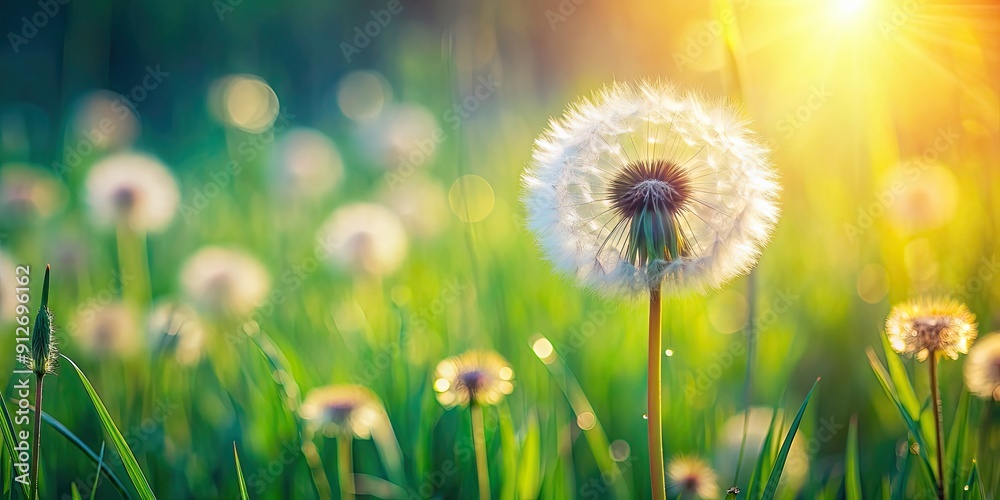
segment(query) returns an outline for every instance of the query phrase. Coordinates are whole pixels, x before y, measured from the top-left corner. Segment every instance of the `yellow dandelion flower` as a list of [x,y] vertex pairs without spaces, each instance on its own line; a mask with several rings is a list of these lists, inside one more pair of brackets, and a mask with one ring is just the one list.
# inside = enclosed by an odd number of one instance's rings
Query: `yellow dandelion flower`
[[435,371],[434,386],[438,401],[446,408],[468,405],[474,403],[481,405],[495,405],[513,391],[513,370],[505,359],[495,352],[482,350],[473,350],[460,355],[451,357],[439,363]]
[[959,353],[967,353],[969,347],[977,336],[977,327],[974,316],[965,305],[952,299],[936,298],[923,298],[896,305],[892,310],[886,321],[886,330],[892,349],[901,354],[914,355],[921,361],[926,360],[930,354],[940,352],[953,359],[957,359]]

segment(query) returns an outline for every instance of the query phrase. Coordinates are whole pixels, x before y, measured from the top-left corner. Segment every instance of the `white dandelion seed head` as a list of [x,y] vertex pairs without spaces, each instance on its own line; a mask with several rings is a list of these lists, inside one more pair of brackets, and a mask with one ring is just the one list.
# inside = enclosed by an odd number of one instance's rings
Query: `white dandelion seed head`
[[181,286],[188,301],[206,313],[218,316],[244,316],[253,312],[255,308],[265,300],[270,289],[271,279],[267,270],[259,260],[242,250],[228,247],[210,246],[200,250],[190,257],[183,266],[180,274]]
[[403,225],[393,212],[380,205],[368,203],[355,203],[338,208],[323,224],[318,231],[317,238],[328,253],[328,262],[339,269],[355,273],[368,274],[380,276],[390,274],[398,269],[406,257],[408,245],[407,237]]
[[121,356],[129,356],[135,353],[140,344],[139,331],[139,321],[137,313],[130,305],[122,302],[114,302],[94,308],[85,308],[78,313],[70,328],[70,333],[73,334],[84,352],[94,357]]
[[964,378],[969,391],[980,398],[1000,401],[1000,333],[993,333],[979,339],[970,349],[964,367]]
[[523,178],[529,228],[538,236],[544,253],[557,269],[581,280],[586,285],[613,295],[643,293],[661,284],[668,292],[707,291],[751,270],[781,213],[777,201],[780,188],[769,161],[768,150],[731,106],[711,102],[662,82],[643,81],[635,84],[615,83],[569,107],[563,118],[552,120],[548,129],[536,140],[533,159]]
[[422,166],[431,159],[443,135],[433,114],[425,107],[416,103],[401,103],[385,107],[375,118],[359,124],[358,132],[360,147],[374,166],[390,170],[398,170]]
[[450,220],[447,196],[442,186],[437,182],[422,176],[414,176],[396,185],[388,186],[380,192],[379,199],[399,217],[409,234],[416,238],[429,239],[436,237],[445,229]]
[[15,317],[16,307],[18,303],[14,291],[16,280],[16,276],[15,265],[12,259],[0,249],[0,285],[0,316],[0,324],[4,324]]
[[123,224],[136,231],[158,232],[166,228],[176,214],[180,196],[176,180],[166,166],[154,157],[144,154],[130,152],[111,155],[97,162],[88,173],[85,185],[86,198],[92,220],[98,227],[109,228]]
[[29,223],[49,218],[62,208],[65,203],[66,194],[63,186],[49,170],[35,165],[16,163],[8,163],[0,167],[0,213],[5,214],[0,222],[0,226],[5,226]]
[[155,305],[148,316],[148,326],[149,344],[154,351],[159,350],[172,353],[177,362],[182,365],[192,365],[201,359],[206,335],[205,328],[201,318],[195,310],[187,305],[174,302],[165,301]]
[[80,98],[76,105],[70,128],[71,139],[78,143],[88,142],[92,147],[105,150],[121,149],[131,145],[139,134],[141,126],[130,102],[120,94],[107,90],[96,90]]
[[279,139],[276,145],[272,164],[274,177],[276,181],[275,187],[284,195],[289,197],[301,195],[311,199],[317,199],[329,193],[338,186],[343,177],[344,169],[342,158],[333,141],[319,131],[309,128],[297,128],[290,131]]

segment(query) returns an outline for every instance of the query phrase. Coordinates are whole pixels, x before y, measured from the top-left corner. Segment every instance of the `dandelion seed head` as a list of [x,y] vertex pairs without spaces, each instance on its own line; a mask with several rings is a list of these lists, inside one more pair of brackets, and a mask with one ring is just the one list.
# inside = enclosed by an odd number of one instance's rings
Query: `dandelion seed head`
[[449,209],[447,197],[442,186],[437,182],[422,176],[414,176],[404,181],[388,186],[381,191],[378,198],[387,207],[395,213],[403,224],[409,234],[416,238],[431,239],[439,235],[446,227],[449,221]]
[[560,271],[578,278],[586,285],[611,294],[643,293],[662,284],[668,292],[703,291],[718,287],[752,268],[780,215],[777,200],[780,188],[769,162],[768,151],[733,108],[714,103],[661,82],[642,82],[635,84],[615,83],[591,98],[574,103],[562,118],[551,121],[549,129],[537,139],[531,165],[523,176],[529,228],[538,236],[545,255]]
[[1000,401],[1000,333],[993,333],[978,340],[970,349],[964,367],[964,378],[969,391],[980,398]]
[[135,353],[140,345],[138,313],[131,306],[123,302],[113,302],[108,304],[94,308],[87,308],[80,311],[69,329],[70,333],[75,336],[77,341],[85,353],[98,358],[113,356],[127,357]]
[[403,225],[393,212],[380,205],[368,203],[356,203],[338,208],[319,229],[317,237],[320,242],[329,253],[329,262],[335,267],[348,272],[381,276],[390,274],[399,269],[406,257],[408,246],[408,241]]
[[667,474],[669,481],[669,487],[672,496],[678,496],[682,498],[718,498],[720,492],[715,471],[706,463],[699,458],[682,456],[672,459],[667,467]]
[[117,153],[101,160],[91,167],[85,182],[86,198],[94,224],[105,229],[123,225],[135,231],[158,232],[166,228],[176,214],[180,198],[177,183],[167,167],[154,157],[136,153]]
[[65,203],[65,193],[62,185],[51,172],[34,165],[13,163],[15,164],[4,164],[0,171],[0,211],[4,216],[0,221],[0,226],[7,226],[25,224],[47,219],[61,209]]
[[276,188],[282,195],[293,199],[300,196],[310,199],[318,199],[334,190],[343,178],[344,168],[341,156],[333,141],[319,131],[308,128],[295,128],[280,138],[276,144],[271,164]]
[[148,319],[149,344],[154,351],[159,350],[172,353],[177,362],[182,365],[192,365],[201,359],[205,340],[205,327],[201,318],[195,310],[188,305],[174,302],[165,301],[153,307]]
[[187,259],[180,273],[181,285],[187,301],[207,313],[218,316],[244,316],[252,313],[255,308],[264,301],[270,289],[271,279],[267,269],[255,258],[241,249],[217,246],[210,246],[201,249]]
[[379,398],[366,387],[355,385],[333,385],[314,389],[308,392],[299,413],[312,430],[320,432],[327,436],[342,436],[351,435],[358,438],[367,439],[389,425],[387,416]]
[[434,388],[439,402],[445,407],[466,406],[473,403],[484,405],[496,405],[507,395],[513,392],[513,370],[505,359],[494,351],[474,350],[442,360],[436,367]]
[[74,147],[80,148],[80,143],[84,142],[98,149],[111,150],[127,147],[133,143],[140,131],[139,121],[129,101],[119,94],[108,90],[98,90],[84,96],[77,102],[69,131],[74,142]]
[[940,353],[952,359],[957,359],[960,353],[967,353],[970,346],[977,336],[977,326],[974,316],[965,305],[955,300],[944,298],[929,298],[925,297],[898,304],[891,311],[886,321],[886,332],[891,348],[901,354],[916,355],[919,361],[925,361],[932,353]]

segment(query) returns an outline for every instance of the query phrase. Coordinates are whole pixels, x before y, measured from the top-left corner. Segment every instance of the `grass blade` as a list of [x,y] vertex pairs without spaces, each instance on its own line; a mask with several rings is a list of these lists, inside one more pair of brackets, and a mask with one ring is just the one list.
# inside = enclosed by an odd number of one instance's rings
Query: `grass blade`
[[[978,461],[973,460],[969,477],[964,488],[965,492],[967,492],[966,498],[978,498],[981,500],[986,500],[985,490],[983,486],[981,476],[979,472]],[[978,492],[978,495],[973,495],[972,493],[974,489]]]
[[821,379],[817,379],[805,398],[796,415],[788,431],[780,449],[763,494],[763,499],[768,500],[774,498],[783,469],[794,438],[796,434],[804,413],[813,394]]
[[[3,433],[4,447],[10,457],[12,463],[16,461],[15,454],[15,445],[13,421],[6,407],[6,401],[0,401],[0,407],[2,407],[2,412],[4,421],[0,427]],[[26,482],[17,481],[20,485],[20,487],[25,499],[31,498]]]
[[[77,436],[60,422],[43,411],[42,414],[43,421],[45,422],[79,449],[93,462],[97,465],[101,463],[100,457]],[[132,499],[131,495],[122,482],[106,463],[99,465],[99,470],[111,481],[123,498]],[[104,445],[102,444],[102,450]]]
[[749,489],[747,498],[752,499],[760,498],[762,485],[761,485],[765,469],[771,466],[774,457],[772,452],[775,430],[780,425],[779,414],[779,410],[775,407],[773,410],[771,423],[769,424],[768,431],[761,446],[756,464],[749,485]]
[[517,475],[517,486],[518,498],[528,499],[533,498],[538,498],[541,480],[540,476],[541,464],[541,441],[539,423],[536,415],[533,411],[527,420],[526,426],[527,428],[521,450]]
[[155,497],[133,453],[129,448],[125,439],[113,421],[104,404],[84,373],[70,358],[61,353],[61,357],[67,361],[74,368],[91,400],[106,431],[110,436],[115,447],[120,456],[128,474],[141,499],[146,500],[153,500]]
[[965,461],[963,458],[965,454],[968,429],[968,419],[970,408],[970,396],[968,391],[962,390],[959,400],[958,407],[949,436],[946,458],[948,472],[948,483],[951,487],[950,498],[957,498],[961,497],[962,465]]
[[246,483],[244,477],[235,441],[233,444],[234,456],[236,466],[238,475],[239,485],[241,497],[242,500],[249,500],[248,492],[246,487]]
[[98,472],[95,476],[94,482],[91,488],[90,495],[90,500],[95,500],[96,491],[99,483],[100,476],[101,476],[100,472],[104,464],[103,460],[104,456],[105,448],[105,442],[102,442],[101,449],[97,465]]
[[924,478],[928,481],[928,486],[936,488],[935,475],[928,456],[928,447],[923,438],[922,428],[905,407],[898,397],[888,374],[870,347],[867,352],[871,366],[885,393],[895,405],[898,411],[903,418],[910,433],[918,445],[918,457],[921,463]]
[[855,415],[851,421],[849,429],[846,455],[846,471],[845,475],[846,487],[846,500],[862,500],[862,490],[861,485],[859,447],[857,424],[857,416]]

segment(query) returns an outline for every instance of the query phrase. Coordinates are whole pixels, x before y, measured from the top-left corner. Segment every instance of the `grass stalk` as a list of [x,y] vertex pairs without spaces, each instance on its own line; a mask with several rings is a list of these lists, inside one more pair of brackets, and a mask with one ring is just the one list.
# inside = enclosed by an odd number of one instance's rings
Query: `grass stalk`
[[663,500],[666,496],[662,436],[662,398],[661,381],[662,361],[661,307],[661,290],[658,286],[650,289],[650,301],[648,333],[648,363],[647,408],[648,447],[650,461],[650,472],[652,496],[653,500]]
[[35,407],[32,452],[32,462],[31,471],[33,476],[30,481],[31,489],[31,500],[38,499],[39,486],[38,482],[40,474],[39,466],[40,444],[40,440],[42,416],[43,390],[44,372],[36,372],[36,386],[34,406]]
[[471,420],[473,439],[476,458],[477,476],[477,481],[480,500],[488,500],[490,497],[490,485],[486,450],[485,427],[484,416],[481,405],[474,402],[470,405],[471,415]]
[[939,387],[937,369],[937,352],[931,351],[928,361],[930,376],[930,384],[933,408],[936,444],[937,478],[937,497],[942,500],[946,500],[944,480],[944,461],[943,457],[944,441],[942,426],[942,415],[943,411],[939,391]]
[[355,491],[352,448],[353,436],[349,432],[337,437],[338,449],[338,465],[339,479],[341,491],[341,498],[345,500],[350,500],[354,499]]

